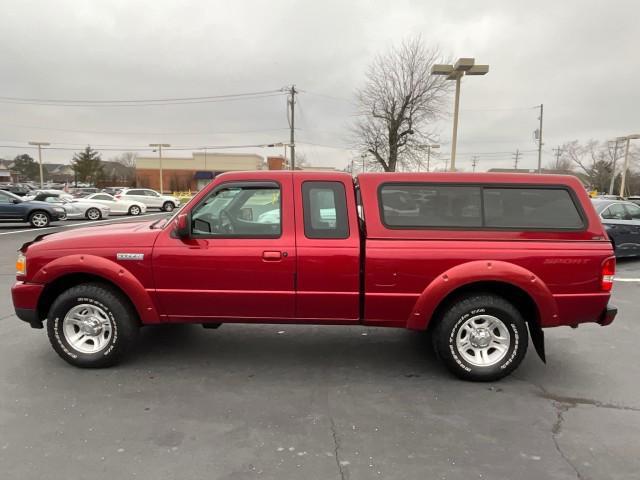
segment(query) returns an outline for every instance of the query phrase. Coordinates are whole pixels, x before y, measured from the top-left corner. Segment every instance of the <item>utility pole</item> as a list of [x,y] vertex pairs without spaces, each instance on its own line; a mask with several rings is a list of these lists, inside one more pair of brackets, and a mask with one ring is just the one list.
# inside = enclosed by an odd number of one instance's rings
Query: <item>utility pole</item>
[[30,141],[29,144],[30,145],[38,146],[39,171],[40,177],[40,187],[42,190],[44,182],[43,177],[43,169],[41,152],[41,148],[44,146],[48,146],[51,144],[48,142],[42,142]]
[[158,148],[159,156],[159,171],[160,193],[162,194],[164,193],[163,188],[164,187],[163,182],[163,178],[162,155],[162,149],[163,147],[167,148],[171,146],[172,145],[168,144],[157,143],[155,144],[149,144],[150,147],[153,147]]
[[474,174],[475,172],[476,166],[478,162],[478,156],[473,156],[472,159],[472,170]]
[[538,135],[538,166],[537,173],[541,174],[542,165],[542,161],[541,157],[543,141],[542,142],[543,128],[543,104],[540,104],[539,108],[540,108],[539,124]]
[[291,166],[291,170],[295,170],[295,134],[294,136],[295,128],[295,96],[298,92],[293,84],[288,90],[290,96],[287,101],[290,112],[289,118],[290,130],[290,144],[291,160],[290,164]]
[[366,158],[367,155],[363,153],[361,156],[362,160],[362,172],[363,174],[366,170],[365,164]]
[[558,148],[552,149],[555,153],[556,161],[555,168],[558,169],[559,163],[559,159],[562,153],[562,151],[561,147],[556,147]]
[[519,159],[521,155],[519,151],[519,149],[518,148],[514,154],[513,153],[514,161],[514,167],[517,171],[518,167]]

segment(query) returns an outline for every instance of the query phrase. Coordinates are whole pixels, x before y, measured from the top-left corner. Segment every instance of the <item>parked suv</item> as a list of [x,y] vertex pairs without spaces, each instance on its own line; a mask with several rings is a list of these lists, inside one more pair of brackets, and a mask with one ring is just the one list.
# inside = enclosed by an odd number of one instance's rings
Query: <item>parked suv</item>
[[61,220],[66,217],[66,212],[61,206],[53,205],[44,202],[24,200],[16,195],[10,192],[0,190],[0,220],[16,222],[28,222],[33,228],[43,228],[49,226],[51,221]]
[[171,212],[180,205],[180,200],[173,196],[161,194],[154,190],[138,188],[130,188],[128,189],[124,189],[119,193],[115,195],[115,198],[120,199],[140,202],[144,204],[149,208],[157,208],[167,212]]
[[17,282],[11,290],[17,317],[40,329],[45,319],[52,347],[66,361],[79,367],[103,367],[115,364],[132,344],[140,326],[173,323],[199,323],[214,329],[222,323],[287,323],[392,327],[430,331],[437,355],[454,374],[469,380],[492,381],[511,373],[524,358],[530,338],[539,356],[545,360],[543,328],[594,323],[610,325],[617,311],[608,304],[616,264],[610,241],[579,179],[569,176],[517,174],[369,173],[354,179],[346,173],[265,171],[225,173],[219,176],[170,219],[96,227],[51,234],[23,245],[17,263]]

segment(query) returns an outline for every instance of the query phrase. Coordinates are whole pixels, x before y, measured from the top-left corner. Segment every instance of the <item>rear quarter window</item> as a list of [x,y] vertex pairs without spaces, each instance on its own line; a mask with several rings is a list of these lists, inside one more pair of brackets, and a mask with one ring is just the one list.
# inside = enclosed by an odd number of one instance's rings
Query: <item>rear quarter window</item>
[[576,201],[568,188],[561,186],[555,187],[517,186],[416,184],[383,184],[379,190],[380,213],[383,223],[387,228],[400,229],[432,228],[475,229],[558,230],[579,230],[585,227],[584,216]]

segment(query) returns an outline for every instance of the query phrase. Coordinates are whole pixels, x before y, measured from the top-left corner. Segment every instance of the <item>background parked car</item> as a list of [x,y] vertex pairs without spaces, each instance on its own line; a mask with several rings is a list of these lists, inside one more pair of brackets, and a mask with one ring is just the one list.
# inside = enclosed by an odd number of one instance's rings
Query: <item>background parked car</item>
[[18,222],[26,222],[30,223],[32,227],[37,228],[47,227],[51,221],[60,220],[66,218],[66,211],[62,206],[49,204],[44,202],[34,201],[26,201],[16,195],[6,191],[0,190],[0,220]]
[[640,196],[629,196],[627,199],[628,201],[633,203],[637,205],[640,205]]
[[79,188],[74,188],[70,193],[72,194],[74,198],[82,198],[92,194],[100,192],[100,189],[92,187],[77,187]]
[[28,194],[31,190],[27,185],[19,184],[6,184],[0,186],[0,190],[8,191],[18,196],[24,196]]
[[594,199],[593,204],[597,211],[613,245],[616,257],[636,256],[640,255],[640,206],[631,202],[612,200],[604,200]]
[[157,208],[169,212],[180,206],[180,200],[173,196],[169,195],[162,195],[154,190],[138,188],[131,188],[129,189],[123,189],[120,193],[115,196],[118,199],[122,199],[138,201],[145,204],[149,208]]
[[89,220],[95,221],[109,216],[110,211],[109,207],[96,202],[88,201],[84,199],[75,199],[71,196],[63,192],[61,193],[42,192],[35,196],[34,200],[53,204],[57,204],[63,207],[66,213],[67,219],[74,219],[85,218]]
[[84,200],[108,206],[111,214],[126,214],[136,216],[145,213],[147,209],[146,205],[142,202],[125,199],[117,199],[113,196],[106,193],[95,193],[87,196]]

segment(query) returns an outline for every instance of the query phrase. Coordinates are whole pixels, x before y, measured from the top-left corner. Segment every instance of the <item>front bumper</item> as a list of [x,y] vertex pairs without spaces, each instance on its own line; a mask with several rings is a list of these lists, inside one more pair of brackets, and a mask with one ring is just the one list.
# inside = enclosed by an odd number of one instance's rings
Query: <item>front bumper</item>
[[13,304],[17,317],[30,324],[32,328],[42,328],[42,321],[39,317],[37,307],[40,296],[44,288],[44,285],[27,283],[18,281],[14,285],[11,290]]
[[612,323],[616,316],[618,311],[617,307],[608,305],[602,313],[598,321],[601,326],[606,326]]

